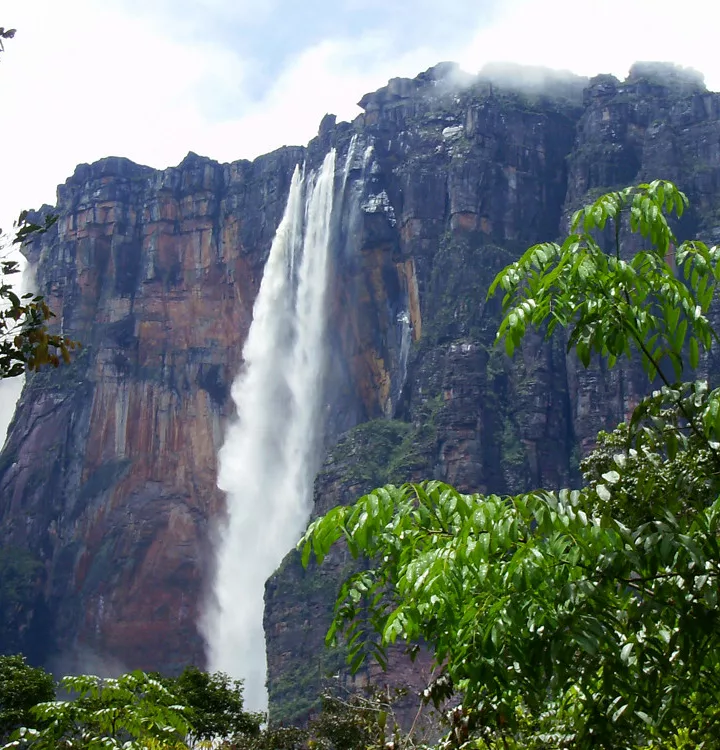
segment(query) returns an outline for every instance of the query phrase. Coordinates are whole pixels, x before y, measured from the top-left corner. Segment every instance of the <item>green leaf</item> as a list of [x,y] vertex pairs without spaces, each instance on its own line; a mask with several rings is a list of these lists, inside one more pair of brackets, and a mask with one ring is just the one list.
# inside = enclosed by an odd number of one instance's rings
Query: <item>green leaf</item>
[[[439,482],[407,486],[403,495],[371,493],[339,515],[312,522],[304,539],[322,550],[348,536],[352,554],[369,568],[343,581],[328,634],[347,636],[347,653],[354,668],[367,656],[386,664],[382,646],[400,639],[427,650],[451,683],[468,730],[462,746],[504,747],[511,740],[519,747],[637,747],[674,741],[678,727],[692,729],[694,746],[714,746],[719,721],[716,684],[720,681],[720,634],[717,607],[720,573],[720,440],[720,394],[702,382],[672,384],[668,359],[680,377],[687,336],[691,365],[714,335],[706,315],[720,270],[700,243],[682,243],[675,255],[689,282],[685,285],[664,259],[676,242],[667,218],[682,211],[687,199],[670,183],[658,180],[601,197],[574,216],[574,233],[560,245],[536,245],[498,275],[490,289],[503,288],[503,318],[497,335],[511,354],[532,326],[550,337],[558,326],[567,328],[567,346],[586,367],[596,362],[600,373],[634,351],[651,377],[659,376],[664,385],[642,401],[616,430],[598,435],[596,448],[580,463],[587,484],[581,490],[540,490],[511,497],[464,495]],[[625,227],[628,214],[631,230],[640,233],[643,250],[627,261],[628,247],[621,247],[621,257],[607,255],[592,233],[611,216]],[[623,408],[641,391],[634,381],[622,400]]]
[[595,489],[598,495],[602,500],[607,502],[611,500],[612,495],[608,489],[604,484],[598,484]]
[[689,343],[689,351],[690,365],[692,369],[697,369],[699,362],[699,351],[698,342],[695,337],[691,337]]

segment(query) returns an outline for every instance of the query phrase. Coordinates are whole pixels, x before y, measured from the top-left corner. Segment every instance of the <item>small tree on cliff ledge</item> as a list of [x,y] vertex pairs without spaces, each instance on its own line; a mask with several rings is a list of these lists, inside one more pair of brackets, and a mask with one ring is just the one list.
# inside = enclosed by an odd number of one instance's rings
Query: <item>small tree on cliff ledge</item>
[[[576,213],[566,242],[536,245],[498,275],[489,292],[504,290],[504,317],[498,333],[511,355],[530,326],[550,334],[559,325],[569,330],[569,346],[586,366],[599,354],[613,367],[619,358],[638,353],[649,376],[663,383],[613,435],[600,435],[598,450],[583,464],[588,484],[582,491],[537,491],[512,497],[465,495],[440,482],[377,489],[349,507],[337,507],[311,524],[301,544],[305,564],[313,553],[320,563],[332,545],[343,539],[354,556],[370,559],[370,568],[343,582],[327,641],[345,631],[354,668],[370,653],[383,660],[385,647],[398,640],[430,647],[442,676],[427,696],[440,699],[453,692],[463,703],[453,711],[445,747],[564,748],[720,748],[720,393],[701,382],[678,383],[686,354],[693,369],[715,335],[707,316],[720,275],[720,250],[697,242],[677,243],[667,216],[682,213],[688,201],[670,182],[656,182],[605,195]],[[624,227],[639,235],[645,248],[626,261],[620,250]],[[616,246],[606,254],[594,236],[612,227]]]

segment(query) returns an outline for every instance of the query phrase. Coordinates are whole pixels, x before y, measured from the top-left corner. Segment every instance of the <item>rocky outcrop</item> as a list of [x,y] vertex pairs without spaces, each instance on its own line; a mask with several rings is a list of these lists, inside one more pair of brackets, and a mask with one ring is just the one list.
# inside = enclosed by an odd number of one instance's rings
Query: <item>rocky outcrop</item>
[[[351,124],[327,115],[307,149],[284,149],[254,161],[221,165],[191,154],[178,167],[159,172],[117,158],[81,166],[58,192],[58,224],[29,251],[38,268],[38,279],[65,332],[84,344],[70,367],[29,377],[0,460],[2,545],[30,551],[26,606],[12,610],[39,659],[62,653],[72,661],[94,653],[128,667],[171,670],[204,659],[196,624],[207,567],[209,530],[223,512],[223,499],[215,487],[217,451],[232,408],[229,387],[241,364],[241,353],[264,264],[296,163],[318,164],[329,147],[337,148],[339,169],[349,168],[339,204],[329,306],[331,353],[326,398],[328,456],[316,482],[315,513],[352,500],[378,484],[436,476],[469,491],[512,492],[539,485],[555,487],[578,482],[578,462],[599,428],[618,423],[642,393],[643,381],[632,368],[607,372],[600,363],[582,372],[560,341],[529,339],[511,362],[493,345],[499,302],[484,299],[492,276],[530,244],[562,235],[570,211],[591,194],[646,178],[674,178],[696,206],[679,230],[720,238],[720,100],[692,73],[667,66],[637,65],[624,83],[606,75],[588,81],[567,75],[494,68],[471,80],[446,63],[411,79],[396,79],[359,102],[365,111]],[[338,579],[356,564],[338,549],[320,569],[303,570],[293,552],[265,588],[270,701],[277,719],[306,713],[327,673],[342,675],[342,651],[321,651]],[[396,653],[392,659],[397,680],[416,676]]]
[[365,145],[356,138],[351,151],[352,132],[328,117],[308,149],[286,148],[255,161],[222,165],[191,153],[178,167],[160,172],[115,157],[82,167],[58,190],[57,225],[28,249],[29,260],[37,265],[37,282],[58,318],[58,327],[83,346],[70,366],[29,376],[0,461],[0,517],[3,548],[28,550],[34,585],[22,585],[25,607],[13,605],[13,621],[26,636],[9,638],[3,648],[21,649],[64,670],[137,668],[176,671],[189,663],[204,664],[204,647],[197,625],[205,594],[213,521],[222,517],[224,498],[216,487],[217,455],[233,408],[229,389],[242,364],[242,350],[269,247],[284,209],[292,173],[297,164],[316,165],[331,145],[350,158],[346,208],[338,224],[331,299],[333,354],[329,379],[326,440],[373,416],[390,415],[399,394],[401,331],[398,315],[406,308],[406,266],[394,262],[392,248],[379,242],[383,216],[370,237],[355,231],[365,200]]
[[[423,323],[410,355],[405,386],[392,421],[367,422],[348,432],[328,455],[315,487],[315,510],[318,515],[338,503],[348,503],[378,484],[434,477],[467,491],[516,492],[538,486],[557,487],[579,483],[578,464],[601,428],[612,428],[629,412],[648,387],[638,367],[607,369],[599,362],[584,371],[558,338],[548,344],[530,336],[511,362],[492,344],[498,321],[497,302],[484,300],[493,274],[531,244],[562,236],[571,212],[589,196],[647,179],[674,179],[688,194],[694,207],[677,229],[682,236],[698,233],[716,242],[720,228],[720,153],[720,96],[706,91],[696,73],[669,66],[638,63],[624,83],[605,75],[583,83],[584,92],[579,96],[577,78],[552,79],[553,95],[532,80],[543,80],[540,72],[520,82],[507,69],[455,90],[433,70],[414,81],[397,80],[360,101],[367,111],[355,123],[375,138],[377,159],[374,171],[396,217],[398,258],[412,264],[419,302],[415,316]],[[337,583],[354,565],[339,548],[319,568],[304,572],[293,553],[266,587],[266,625],[271,703],[277,717],[290,719],[307,711],[327,675],[336,673],[341,655],[322,651],[322,635],[329,622]],[[411,669],[405,656],[393,653],[389,676],[367,673],[359,678],[388,679],[423,687],[424,670]],[[303,669],[320,652],[327,661],[314,670]],[[719,364],[708,358],[704,371],[717,373]]]

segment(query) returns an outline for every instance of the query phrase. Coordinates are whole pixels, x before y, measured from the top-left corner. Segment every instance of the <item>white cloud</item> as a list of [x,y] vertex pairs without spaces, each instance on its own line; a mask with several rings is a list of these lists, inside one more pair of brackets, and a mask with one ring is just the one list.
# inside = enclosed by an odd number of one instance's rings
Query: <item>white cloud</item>
[[[353,104],[368,89],[379,85],[396,70],[412,76],[432,53],[425,49],[396,60],[379,35],[324,42],[301,53],[287,66],[261,100],[252,102],[243,91],[253,63],[208,40],[181,43],[163,35],[154,24],[137,20],[91,0],[70,0],[60,5],[53,0],[12,0],[2,13],[19,31],[8,47],[0,70],[0,94],[5,104],[0,158],[4,167],[0,187],[0,218],[14,217],[23,208],[53,201],[55,186],[71,174],[78,162],[89,162],[114,153],[160,168],[179,162],[189,149],[223,160],[252,157],[287,143],[305,143],[316,131],[321,116],[329,110],[350,117],[359,111]],[[206,113],[214,102],[230,99],[243,115],[234,119],[212,121]]]
[[473,41],[459,56],[459,61],[467,70],[477,70],[487,61],[506,61],[567,69],[579,74],[591,76],[600,73],[612,73],[621,78],[625,77],[631,64],[637,61],[669,61],[695,68],[705,74],[706,83],[711,90],[720,90],[720,58],[717,54],[717,30],[720,25],[720,4],[701,0],[686,0],[681,4],[667,0],[606,0],[602,3],[572,0],[550,0],[543,2],[528,0],[510,0],[503,5],[503,12],[490,26],[479,29]]
[[78,162],[94,160],[113,153],[161,166],[176,162],[206,124],[197,106],[198,93],[210,86],[221,96],[238,95],[242,90],[243,65],[236,57],[205,44],[179,44],[128,17],[90,0],[70,0],[62,4],[51,0],[12,0],[3,10],[3,17],[19,29],[16,37],[7,47],[0,71],[0,90],[4,104],[2,150],[3,176],[0,186],[0,204],[4,213],[54,200],[54,186],[70,174]]
[[277,79],[261,101],[250,107],[243,118],[215,124],[200,135],[194,150],[225,160],[255,156],[283,145],[304,144],[316,134],[320,120],[325,113],[334,113],[341,119],[351,119],[361,112],[356,103],[363,94],[382,85],[393,75],[414,75],[426,65],[427,50],[420,50],[390,59],[384,48],[382,36],[369,34],[359,39],[329,40],[308,49],[295,58]]
[[[686,0],[680,13],[666,0],[609,0],[603,5],[556,0],[540,3],[524,0],[505,1],[482,28],[476,1],[467,0],[467,24],[480,26],[471,44],[434,44],[432,33],[418,35],[415,46],[400,55],[391,43],[393,30],[365,31],[352,38],[328,39],[305,49],[291,59],[258,100],[247,93],[259,60],[242,58],[244,53],[201,33],[194,37],[186,32],[205,13],[215,12],[221,18],[243,19],[249,3],[229,3],[225,0],[202,0],[184,21],[165,0],[148,0],[144,14],[138,12],[138,0],[65,0],[6,0],[0,21],[18,28],[17,37],[9,43],[0,70],[0,94],[4,102],[0,192],[0,219],[17,214],[21,208],[53,201],[55,185],[70,175],[77,163],[116,154],[158,167],[176,164],[189,149],[223,160],[251,157],[284,144],[305,142],[315,133],[322,114],[331,111],[346,119],[355,116],[358,97],[396,75],[413,75],[442,59],[458,59],[467,70],[476,70],[487,60],[506,60],[564,68],[589,75],[605,71],[623,75],[636,59],[669,59],[701,69],[712,88],[720,88],[720,67],[711,36],[720,24],[720,8],[700,0]],[[276,1],[265,8],[276,10],[276,23],[282,23],[282,3]],[[423,3],[429,26],[433,17]]]

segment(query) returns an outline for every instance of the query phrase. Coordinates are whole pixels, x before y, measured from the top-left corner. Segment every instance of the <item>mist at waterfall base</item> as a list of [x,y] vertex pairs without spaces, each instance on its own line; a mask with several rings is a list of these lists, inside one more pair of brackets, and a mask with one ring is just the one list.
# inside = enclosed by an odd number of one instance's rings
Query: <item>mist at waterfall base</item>
[[202,625],[207,638],[209,667],[245,680],[245,704],[249,710],[263,710],[267,707],[265,638],[263,629],[264,585],[286,554],[291,550],[304,530],[311,508],[313,479],[319,463],[323,380],[326,358],[326,293],[334,195],[335,150],[329,152],[318,172],[308,173],[296,166],[284,214],[272,244],[253,312],[253,321],[243,350],[244,368],[233,385],[232,393],[238,419],[230,426],[220,453],[218,486],[227,494],[227,520],[219,541],[212,603],[208,606]]

